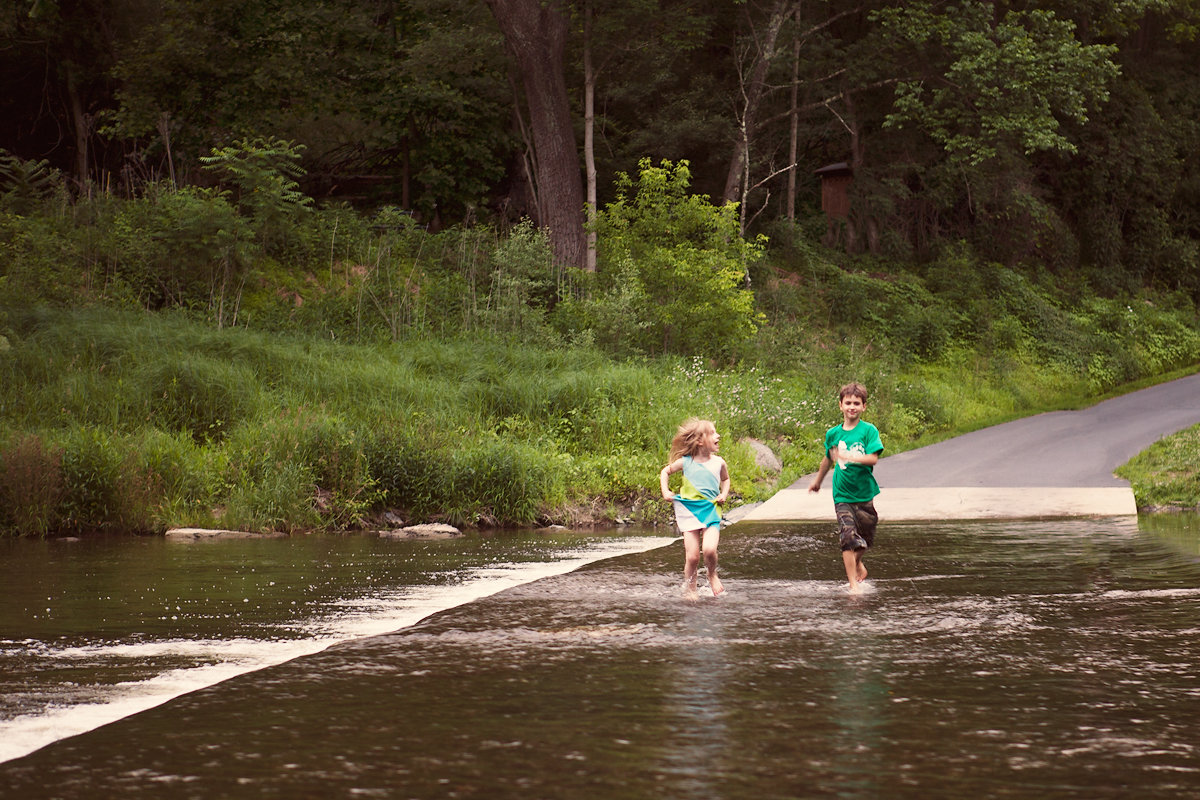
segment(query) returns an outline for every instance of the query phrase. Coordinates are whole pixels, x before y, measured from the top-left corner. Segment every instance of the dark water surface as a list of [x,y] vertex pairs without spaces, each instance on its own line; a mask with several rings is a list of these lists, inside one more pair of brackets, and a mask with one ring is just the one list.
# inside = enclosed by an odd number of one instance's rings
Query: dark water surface
[[261,540],[177,541],[127,537],[56,541],[0,540],[0,762],[23,755],[51,741],[88,730],[234,676],[319,651],[339,642],[400,629],[436,612],[548,575],[560,574],[597,559],[667,544],[673,539],[653,531],[599,534],[552,531],[495,533],[444,540],[383,539],[366,536],[319,536]]
[[[353,638],[268,668],[247,672],[0,765],[0,793],[7,797],[188,797],[855,798],[1089,798],[1200,797],[1200,524],[1193,515],[1147,519],[881,525],[868,593],[848,597],[829,525],[737,525],[722,536],[721,557],[729,597],[689,604],[678,597],[680,543],[592,563],[451,608],[393,633]],[[222,595],[232,605],[257,594],[233,591]],[[170,638],[187,638],[187,625],[168,628]],[[220,636],[220,618],[201,637]]]

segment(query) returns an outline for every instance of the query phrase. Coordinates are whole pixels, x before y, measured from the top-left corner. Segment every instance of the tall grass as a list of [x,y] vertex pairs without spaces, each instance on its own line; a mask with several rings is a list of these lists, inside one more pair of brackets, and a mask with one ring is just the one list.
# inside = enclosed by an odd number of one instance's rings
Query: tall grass
[[[654,490],[669,438],[679,421],[693,414],[714,419],[722,432],[739,499],[757,501],[817,466],[822,431],[838,420],[835,388],[848,379],[864,380],[872,391],[867,414],[882,430],[888,451],[1082,397],[1080,372],[1040,365],[1030,357],[985,358],[969,350],[948,350],[939,361],[899,362],[854,339],[797,355],[798,369],[777,373],[752,365],[718,367],[698,357],[619,361],[589,347],[544,348],[482,335],[444,339],[416,337],[389,343],[356,344],[211,326],[181,315],[94,309],[70,312],[8,312],[9,347],[0,354],[0,527],[26,534],[107,530],[156,532],[179,524],[291,531],[353,528],[389,510],[411,521],[444,520],[467,525],[521,525],[634,515],[646,520],[663,519],[667,511]],[[746,437],[767,441],[783,458],[785,472],[777,476],[756,465]]]
[[[750,261],[756,308],[745,308],[745,286],[709,287],[709,300],[735,295],[749,325],[731,342],[716,318],[709,333],[662,354],[670,335],[636,345],[649,309],[625,303],[662,276],[647,268],[607,276],[589,291],[553,265],[545,235],[524,223],[506,234],[487,226],[430,233],[388,208],[369,219],[344,208],[316,209],[268,232],[220,194],[158,188],[143,198],[49,199],[39,213],[0,212],[0,529],[27,534],[100,530],[160,531],[172,525],[219,525],[260,530],[340,529],[370,524],[386,510],[410,519],[493,525],[571,522],[616,515],[665,520],[668,508],[657,497],[657,475],[676,424],[690,415],[712,418],[722,432],[739,499],[756,501],[816,467],[823,431],[839,420],[835,392],[847,380],[865,381],[871,392],[866,416],[880,427],[889,453],[1037,410],[1070,405],[1200,362],[1200,331],[1193,297],[1147,290],[1136,297],[1096,297],[1070,277],[986,264],[956,245],[926,264],[887,264],[819,251],[809,234],[779,226],[776,249]],[[691,293],[698,281],[681,279],[658,286],[659,322],[675,335],[718,307]],[[685,276],[712,260],[668,223],[675,211],[644,228]],[[781,476],[757,466],[744,437],[766,441],[783,459]]]
[[95,310],[9,315],[12,344],[0,357],[0,420],[6,496],[37,496],[37,503],[6,503],[2,525],[21,532],[162,529],[171,525],[229,525],[263,531],[351,527],[384,510],[397,510],[412,520],[443,519],[466,524],[518,524],[570,520],[573,507],[602,497],[616,503],[640,494],[650,483],[673,424],[691,411],[686,388],[656,366],[617,363],[592,350],[540,349],[482,337],[444,341],[419,339],[382,345],[347,345],[314,338],[272,336],[238,329],[217,330],[183,316]]

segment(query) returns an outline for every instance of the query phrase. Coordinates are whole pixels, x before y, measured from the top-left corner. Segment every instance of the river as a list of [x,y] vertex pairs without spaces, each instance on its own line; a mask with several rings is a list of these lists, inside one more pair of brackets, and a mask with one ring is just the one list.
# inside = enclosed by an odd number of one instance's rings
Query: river
[[680,544],[651,530],[608,535],[506,534],[444,542],[397,542],[352,536],[181,545],[160,540],[5,543],[4,714],[0,738],[11,754],[0,767],[0,792],[12,797],[296,797],[747,798],[1098,798],[1200,796],[1200,523],[1193,514],[1146,518],[881,525],[866,594],[847,596],[830,524],[736,524],[722,536],[721,559],[728,597],[688,603],[679,598]]
[[451,539],[387,539],[360,535],[187,541],[122,536],[63,540],[0,540],[0,580],[5,588],[0,613],[0,761],[20,756],[54,740],[85,731],[231,677],[316,652],[351,639],[397,630],[434,613],[520,584],[576,568],[591,561],[668,544],[672,539],[650,530],[634,535],[551,532],[478,534]]

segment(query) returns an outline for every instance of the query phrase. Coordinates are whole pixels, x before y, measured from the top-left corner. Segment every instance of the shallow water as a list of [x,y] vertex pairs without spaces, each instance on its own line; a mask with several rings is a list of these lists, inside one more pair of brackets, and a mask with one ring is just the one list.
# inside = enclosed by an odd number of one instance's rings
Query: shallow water
[[[729,597],[686,603],[679,596],[680,543],[615,557],[506,589],[386,634],[351,639],[220,683],[0,765],[0,785],[16,796],[327,797],[627,797],[631,798],[950,797],[1087,798],[1200,795],[1200,549],[1200,524],[1182,516],[1135,521],[1131,519],[880,526],[867,593],[848,596],[829,525],[737,525],[723,535],[720,555]],[[224,608],[245,599],[230,591]]]
[[119,537],[77,540],[0,540],[0,584],[5,587],[0,612],[0,761],[18,757],[54,740],[79,733],[234,676],[319,651],[339,642],[403,628],[430,614],[538,578],[572,569],[596,559],[668,544],[672,539],[650,530],[633,535],[556,532],[501,533],[440,540],[400,540],[358,536],[317,536],[282,539],[179,542],[156,538]]

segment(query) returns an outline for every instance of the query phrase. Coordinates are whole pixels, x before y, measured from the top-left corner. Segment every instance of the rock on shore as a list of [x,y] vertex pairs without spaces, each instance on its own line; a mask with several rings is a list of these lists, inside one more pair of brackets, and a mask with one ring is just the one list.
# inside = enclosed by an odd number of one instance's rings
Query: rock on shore
[[260,533],[242,531],[194,528],[177,528],[166,531],[165,538],[180,541],[192,541],[222,539],[286,538],[288,534],[280,532]]
[[408,526],[396,529],[379,531],[379,536],[385,538],[414,538],[437,539],[451,538],[464,535],[462,531],[455,527],[447,524],[429,523]]

